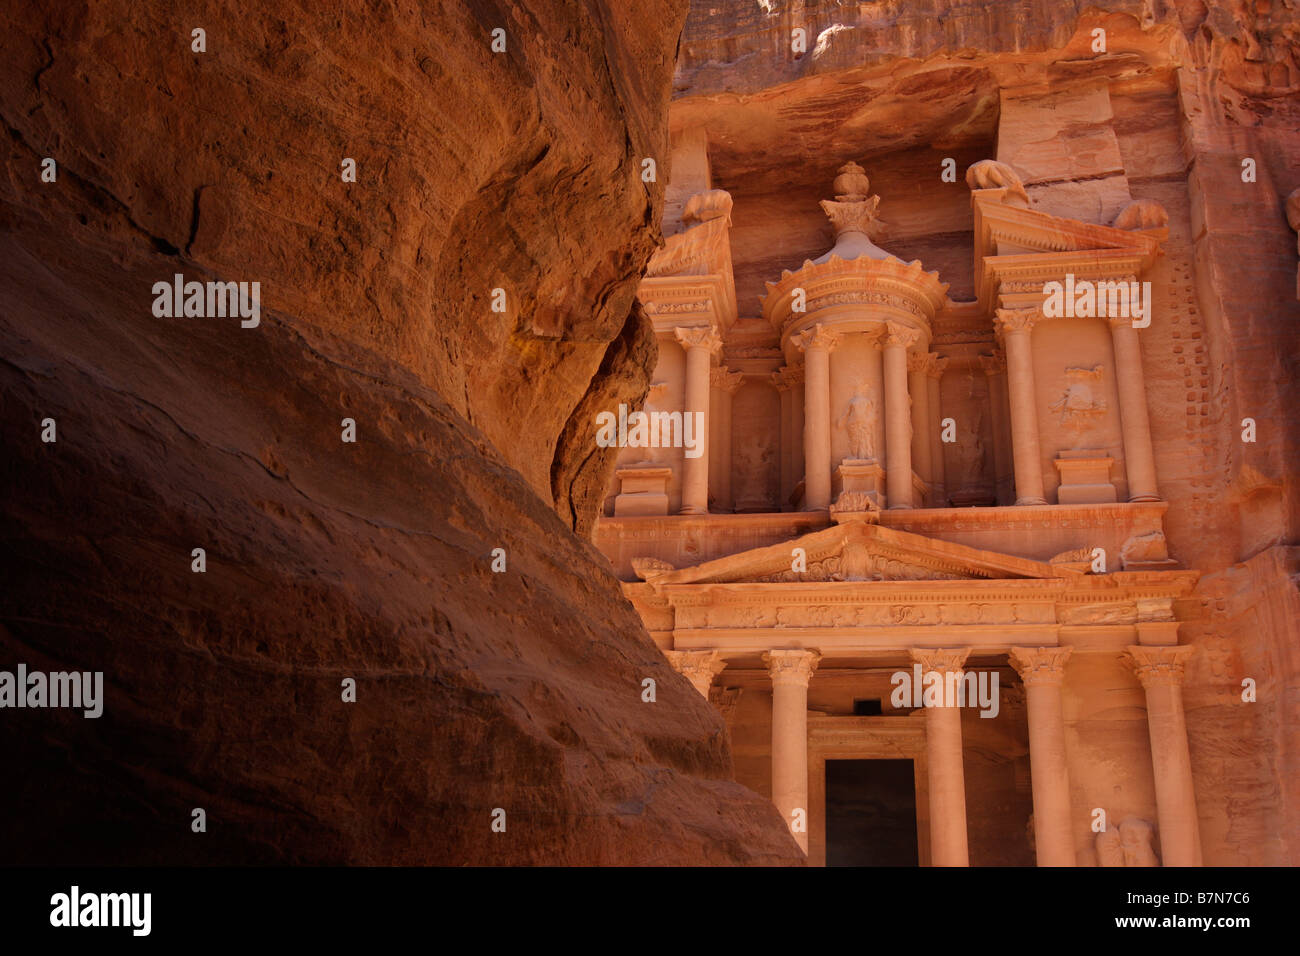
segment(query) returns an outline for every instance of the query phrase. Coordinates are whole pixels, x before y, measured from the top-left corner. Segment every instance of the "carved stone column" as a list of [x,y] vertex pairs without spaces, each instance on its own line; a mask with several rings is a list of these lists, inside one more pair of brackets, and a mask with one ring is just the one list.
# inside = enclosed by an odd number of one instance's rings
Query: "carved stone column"
[[913,477],[911,451],[912,428],[907,375],[907,349],[919,340],[920,334],[914,329],[892,322],[887,324],[881,342],[883,348],[884,368],[886,435],[886,498],[889,509],[909,509],[913,507]]
[[1065,748],[1065,732],[1061,695],[1065,666],[1073,649],[1068,647],[1011,648],[1010,661],[1023,680],[1026,690],[1033,804],[1035,846],[1038,866],[1075,866],[1076,858],[1071,830],[1070,786]]
[[1002,493],[1002,477],[1008,473],[1008,446],[1009,432],[1006,410],[1006,356],[1002,350],[995,350],[992,355],[980,355],[980,361],[987,378],[994,449],[994,483],[996,500],[999,505],[1007,504]]
[[1031,340],[1032,325],[1042,316],[1037,308],[1012,310],[997,309],[995,325],[1003,340],[1007,358],[1009,399],[1017,505],[1046,505],[1042,472]]
[[813,650],[772,650],[763,655],[773,686],[772,733],[772,800],[789,827],[796,818],[796,809],[804,822],[803,832],[791,832],[806,854],[809,845],[806,825],[808,802],[807,697],[808,685],[820,659],[820,654]]
[[[801,365],[790,369],[791,391],[791,443],[792,483],[787,495],[787,500],[793,496],[794,490],[805,477],[805,452],[804,435],[805,413],[804,369]],[[791,503],[791,508],[795,507],[796,503]]]
[[675,336],[686,351],[685,399],[683,412],[684,428],[686,416],[690,415],[704,427],[697,427],[694,435],[699,453],[697,457],[687,457],[683,449],[682,505],[680,514],[708,514],[708,432],[711,357],[722,345],[715,331],[707,327],[675,328]]
[[806,479],[805,492],[805,510],[813,511],[829,510],[831,495],[831,427],[830,404],[830,353],[838,343],[838,334],[819,324],[795,337],[794,342],[805,354],[805,419],[804,436]]
[[795,427],[795,409],[794,396],[799,380],[793,367],[784,366],[771,374],[771,381],[780,394],[781,407],[780,436],[780,491],[778,503],[782,511],[791,509],[788,500],[798,479],[795,475],[796,458],[794,445]]
[[930,432],[933,426],[929,410],[929,380],[927,372],[929,365],[929,353],[917,353],[908,355],[908,368],[909,390],[912,401],[912,436],[911,447],[914,467],[929,489],[933,482],[931,462],[932,444]]
[[930,434],[931,442],[931,507],[947,507],[944,446],[941,438],[943,414],[941,403],[941,379],[950,359],[929,352],[927,373],[929,380],[929,406],[928,410],[931,422]]
[[1181,691],[1185,664],[1193,651],[1192,646],[1129,646],[1127,657],[1145,690],[1163,866],[1201,866],[1201,854],[1194,788]]
[[[969,866],[969,861],[960,710],[956,701],[944,693],[942,706],[926,707],[927,756],[932,866]],[[922,665],[923,676],[932,672],[939,674],[945,688],[961,677],[969,649],[915,649],[911,651],[912,660]]]
[[1118,395],[1129,497],[1128,501],[1159,501],[1139,337],[1131,319],[1111,318],[1110,324],[1116,369],[1116,384]]
[[725,668],[725,663],[721,658],[720,652],[716,650],[703,650],[685,651],[669,650],[663,652],[673,668],[688,679],[696,689],[708,700],[714,678]]
[[711,427],[710,442],[710,466],[709,479],[714,501],[718,509],[725,512],[733,511],[732,484],[731,408],[733,395],[744,381],[743,373],[720,367],[710,369],[711,391],[710,420]]

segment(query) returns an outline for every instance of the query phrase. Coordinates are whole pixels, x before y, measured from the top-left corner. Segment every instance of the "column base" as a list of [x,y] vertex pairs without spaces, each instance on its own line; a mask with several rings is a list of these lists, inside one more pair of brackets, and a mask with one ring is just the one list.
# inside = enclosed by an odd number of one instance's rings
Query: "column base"
[[1015,503],[1015,506],[1023,506],[1044,505],[1048,504],[1045,498],[1039,497],[1026,497],[1024,498],[1018,498]]
[[690,507],[683,507],[678,513],[679,515],[690,516],[700,516],[710,514],[706,508]]
[[1144,503],[1159,502],[1165,500],[1156,495],[1139,495],[1128,498],[1129,503]]

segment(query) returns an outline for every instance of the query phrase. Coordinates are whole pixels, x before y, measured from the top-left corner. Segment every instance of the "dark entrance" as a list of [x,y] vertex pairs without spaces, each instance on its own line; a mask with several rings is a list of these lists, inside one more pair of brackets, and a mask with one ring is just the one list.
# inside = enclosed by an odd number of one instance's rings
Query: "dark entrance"
[[912,760],[826,760],[826,866],[917,866],[918,860],[914,768]]

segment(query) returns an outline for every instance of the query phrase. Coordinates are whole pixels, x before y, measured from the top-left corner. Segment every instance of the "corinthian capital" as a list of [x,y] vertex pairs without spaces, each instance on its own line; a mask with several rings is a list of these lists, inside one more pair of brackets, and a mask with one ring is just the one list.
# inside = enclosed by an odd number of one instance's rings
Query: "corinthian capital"
[[914,648],[909,651],[914,662],[921,664],[924,673],[934,672],[945,673],[961,673],[970,650],[969,648],[944,649]]
[[937,379],[942,377],[950,361],[949,357],[942,357],[935,353],[929,353],[927,357],[929,362],[927,372],[929,376]]
[[739,371],[733,371],[721,366],[710,368],[710,386],[733,395],[744,381],[744,374]]
[[704,696],[708,696],[710,687],[714,679],[726,666],[718,650],[683,651],[668,650],[663,652],[672,667],[689,680]]
[[820,660],[820,654],[817,650],[782,649],[765,652],[762,659],[767,665],[770,678],[774,684],[786,684],[806,687]]
[[803,383],[803,366],[784,366],[771,374],[771,381],[778,391],[784,391],[794,388]]
[[1128,646],[1126,660],[1133,669],[1145,689],[1155,686],[1182,686],[1185,665],[1195,649],[1189,645],[1171,646]]
[[1072,652],[1072,647],[1051,647],[1029,648],[1014,647],[1010,649],[1010,662],[1026,685],[1045,684],[1060,684],[1064,676],[1064,667]]
[[721,339],[711,327],[704,326],[696,327],[678,327],[674,329],[674,334],[678,342],[686,349],[703,348],[712,354],[717,352],[721,347]]
[[806,352],[812,349],[819,349],[830,353],[839,343],[839,334],[831,329],[818,323],[812,328],[800,333],[792,338],[793,343],[802,351]]
[[920,331],[896,322],[887,322],[880,338],[880,343],[883,348],[898,347],[910,348],[920,340]]
[[1042,318],[1042,312],[1040,308],[1032,307],[1020,309],[997,309],[994,325],[998,333],[1003,336],[1014,333],[1030,331],[1035,323]]

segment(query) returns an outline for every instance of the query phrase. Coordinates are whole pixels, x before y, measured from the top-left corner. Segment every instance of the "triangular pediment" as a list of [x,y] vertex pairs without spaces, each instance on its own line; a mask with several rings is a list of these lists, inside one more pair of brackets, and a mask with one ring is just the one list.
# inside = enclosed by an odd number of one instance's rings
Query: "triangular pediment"
[[[682,569],[648,572],[645,579],[653,585],[723,583],[838,582],[1047,579],[1071,576],[1078,572],[1041,562],[983,550],[861,521],[837,525],[775,545],[749,550]],[[792,570],[796,548],[801,548],[806,558],[806,570]]]

